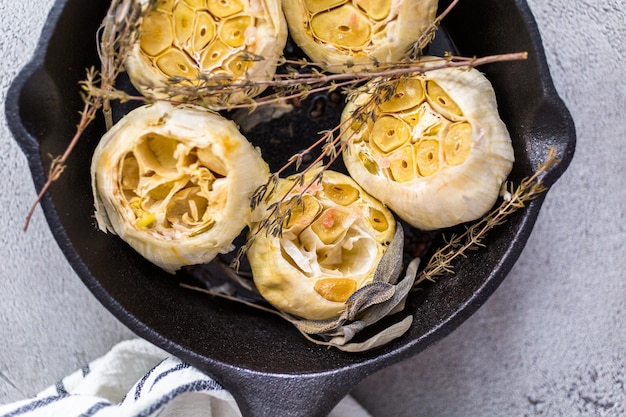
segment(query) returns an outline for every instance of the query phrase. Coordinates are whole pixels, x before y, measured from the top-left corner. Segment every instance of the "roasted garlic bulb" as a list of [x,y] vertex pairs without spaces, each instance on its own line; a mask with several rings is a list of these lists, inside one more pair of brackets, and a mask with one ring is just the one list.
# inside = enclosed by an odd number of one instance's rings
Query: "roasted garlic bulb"
[[[365,192],[349,176],[333,171],[325,171],[321,182],[315,182],[306,190],[306,184],[310,184],[313,174],[308,174],[301,187],[296,176],[281,180],[274,193],[275,202],[285,195],[289,197],[281,203],[280,209],[283,214],[290,212],[282,225],[282,235],[276,236],[262,231],[256,235],[247,253],[253,275],[254,282],[261,295],[276,308],[304,319],[323,320],[337,317],[345,307],[346,300],[358,289],[372,282],[377,266],[395,233],[395,221],[391,212]],[[290,188],[295,184],[295,189],[289,193]]]
[[250,222],[250,197],[256,188],[267,181],[269,170],[259,153],[240,133],[234,123],[213,112],[192,107],[174,107],[165,101],[133,110],[104,135],[94,153],[91,170],[97,222],[101,230],[116,233],[145,258],[169,272],[173,272],[182,266],[207,263],[217,255],[233,249],[232,242]]
[[[287,37],[287,27],[280,6],[280,0],[157,0],[156,6],[149,10],[141,22],[139,39],[125,63],[132,84],[145,95],[160,97],[169,95],[162,88],[172,84],[171,79],[176,78],[187,80],[184,85],[198,85],[204,77],[206,83],[218,85],[231,82],[254,81],[267,81],[273,78],[277,64],[276,59],[281,56]],[[214,106],[219,101],[235,103],[260,94],[265,87],[258,85],[244,91],[223,95],[202,95],[195,100]],[[148,7],[149,0],[136,0]],[[253,55],[264,59],[252,59]]]
[[398,61],[435,20],[438,0],[282,0],[283,8],[291,36],[312,61],[323,64],[325,69],[332,72],[354,71],[373,65],[375,61],[384,62]]
[[444,228],[480,218],[494,205],[500,190],[512,167],[514,155],[509,133],[499,116],[494,92],[489,81],[476,69],[450,69],[431,70],[422,75],[392,81],[388,86],[392,89],[389,99],[381,102],[375,98],[376,90],[373,80],[370,84],[372,93],[363,93],[351,97],[341,117],[349,126],[342,134],[348,145],[343,155],[344,161],[352,177],[367,191],[385,204],[400,217],[415,227],[425,230]]

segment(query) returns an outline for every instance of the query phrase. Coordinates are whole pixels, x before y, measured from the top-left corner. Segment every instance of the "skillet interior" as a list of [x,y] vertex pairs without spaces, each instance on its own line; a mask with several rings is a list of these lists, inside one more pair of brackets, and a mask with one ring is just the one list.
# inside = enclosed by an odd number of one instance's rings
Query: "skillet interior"
[[[95,225],[89,173],[91,154],[104,130],[102,120],[98,119],[85,133],[70,158],[63,174],[43,200],[42,205],[51,229],[64,253],[80,277],[102,304],[134,332],[215,377],[234,393],[245,414],[260,415],[276,406],[270,395],[282,393],[281,405],[299,415],[298,408],[322,394],[305,396],[313,388],[326,392],[325,403],[308,416],[326,412],[365,375],[416,353],[447,334],[473,313],[497,287],[519,256],[533,225],[542,202],[541,197],[488,236],[488,249],[475,252],[458,264],[456,275],[444,278],[408,300],[415,319],[408,333],[398,340],[382,348],[361,354],[348,354],[314,345],[304,339],[290,324],[248,308],[181,288],[178,282],[191,280],[185,272],[172,277],[143,259],[118,238],[98,231]],[[533,172],[535,165],[544,160],[549,146],[555,146],[562,161],[544,179],[549,184],[557,180],[572,158],[576,136],[569,114],[554,91],[534,21],[525,1],[503,0],[474,0],[460,2],[444,23],[444,29],[429,53],[439,53],[453,48],[463,56],[482,56],[499,53],[528,51],[528,61],[493,64],[480,68],[492,82],[496,91],[501,116],[509,128],[514,144],[516,160],[511,179],[517,181]],[[93,38],[108,5],[108,1],[59,0],[52,11],[33,60],[14,81],[7,99],[7,118],[15,136],[28,158],[34,181],[38,190],[43,186],[50,155],[61,155],[73,135],[82,103],[78,93],[77,82],[85,77],[85,68],[98,65],[94,42],[84,42]],[[267,132],[260,130],[249,139],[264,147],[264,154],[274,169],[291,155],[278,145],[275,150]],[[341,106],[328,101],[326,116],[306,123],[309,140],[338,114]],[[286,383],[300,399],[287,399],[283,391]],[[116,113],[118,117],[128,108],[118,107]],[[306,147],[298,144],[291,151]],[[450,2],[441,2],[441,9]]]

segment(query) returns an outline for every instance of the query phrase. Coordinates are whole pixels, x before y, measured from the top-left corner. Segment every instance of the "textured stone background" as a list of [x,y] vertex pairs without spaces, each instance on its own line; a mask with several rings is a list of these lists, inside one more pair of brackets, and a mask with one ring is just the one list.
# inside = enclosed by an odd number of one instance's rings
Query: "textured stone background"
[[[555,85],[574,117],[578,136],[577,152],[569,169],[549,193],[528,244],[509,276],[478,312],[446,338],[415,357],[370,376],[352,394],[376,416],[626,416],[626,256],[626,177],[625,173],[626,139],[626,0],[591,1],[587,0],[528,0],[539,26]],[[92,297],[62,256],[39,209],[27,234],[21,231],[24,216],[35,195],[26,160],[11,136],[2,111],[0,115],[0,288],[0,405],[29,396],[104,353],[115,343],[133,336]],[[52,0],[0,0],[0,100],[3,104],[11,80],[32,55]]]

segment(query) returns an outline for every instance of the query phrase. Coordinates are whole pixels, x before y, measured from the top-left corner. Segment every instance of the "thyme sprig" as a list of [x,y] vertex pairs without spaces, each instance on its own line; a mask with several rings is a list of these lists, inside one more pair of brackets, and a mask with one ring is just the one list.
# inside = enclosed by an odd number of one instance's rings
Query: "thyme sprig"
[[[373,69],[361,69],[355,72],[329,73],[323,71],[301,72],[295,69],[287,74],[276,74],[272,80],[262,80],[247,78],[237,81],[227,78],[222,74],[215,75],[205,74],[195,79],[175,77],[169,79],[167,85],[152,88],[152,97],[148,98],[141,96],[123,96],[129,99],[144,101],[151,100],[162,100],[180,104],[192,102],[197,105],[220,111],[229,111],[237,109],[249,109],[253,110],[259,106],[275,104],[297,99],[305,99],[312,94],[330,92],[356,86],[366,81],[378,78],[391,79],[406,76],[416,75],[447,68],[476,67],[492,63],[527,59],[527,52],[516,52],[479,57],[466,57],[447,54],[442,57],[431,57],[414,60],[375,64]],[[235,93],[248,91],[254,88],[272,88],[275,92],[255,98],[233,103],[228,100]],[[321,64],[304,60],[302,61],[287,61],[301,66],[300,68],[321,66]],[[287,62],[279,59],[277,65]],[[247,57],[246,53],[240,57]]]
[[420,37],[409,49],[407,55],[409,57],[412,59],[418,59],[429,44],[433,41],[443,19],[450,13],[460,0],[453,0],[447,8],[439,15],[435,19],[424,32]]
[[[477,57],[466,57],[451,55],[423,58],[418,61],[402,61],[377,65],[376,70],[365,70],[335,74],[317,71],[311,73],[299,72],[291,72],[287,75],[277,73],[272,80],[259,80],[248,78],[236,81],[222,75],[201,74],[199,78],[191,79],[180,77],[171,77],[164,86],[151,88],[149,96],[129,94],[125,91],[112,88],[103,88],[96,84],[85,84],[90,94],[105,100],[136,101],[147,103],[155,101],[166,101],[176,105],[190,103],[216,111],[231,111],[239,109],[247,109],[253,111],[260,106],[269,106],[296,100],[303,100],[314,94],[343,90],[349,92],[364,82],[378,78],[391,80],[447,68],[476,67],[492,63],[527,59],[527,52],[519,52]],[[228,101],[234,94],[249,91],[255,88],[273,88],[273,93],[263,95],[254,99],[250,98],[235,102]],[[279,61],[281,63],[290,62],[299,64],[303,68],[320,64],[307,61]]]
[[458,235],[452,235],[447,241],[445,245],[440,248],[432,255],[424,268],[419,272],[414,284],[414,290],[425,281],[435,281],[445,274],[454,274],[454,263],[458,258],[467,256],[469,251],[485,246],[484,241],[488,232],[494,228],[505,223],[512,214],[525,207],[530,202],[546,191],[547,187],[542,183],[541,178],[553,166],[559,162],[555,148],[551,147],[549,151],[546,160],[540,164],[532,175],[523,179],[517,187],[510,183],[506,184],[506,189],[501,203],[478,221],[466,228],[464,232]]
[[[24,225],[22,230],[27,230],[35,210],[54,181],[58,179],[65,168],[65,163],[84,132],[95,118],[99,109],[104,108],[107,125],[111,124],[109,98],[107,94],[114,90],[115,82],[119,74],[122,70],[124,61],[139,36],[138,26],[142,12],[141,6],[137,2],[130,0],[112,0],[106,15],[97,33],[98,41],[98,53],[101,63],[101,68],[99,72],[93,67],[86,70],[86,79],[80,82],[81,96],[84,103],[83,108],[79,113],[80,117],[75,133],[63,154],[53,158],[48,173],[47,179],[27,214]],[[91,87],[98,85],[97,91]]]

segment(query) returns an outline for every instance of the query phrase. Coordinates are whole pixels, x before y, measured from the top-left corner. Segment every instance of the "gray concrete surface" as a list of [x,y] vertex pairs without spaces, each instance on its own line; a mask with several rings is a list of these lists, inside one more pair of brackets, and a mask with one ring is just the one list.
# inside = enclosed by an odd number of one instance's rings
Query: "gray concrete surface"
[[[626,141],[626,2],[622,0],[591,1],[585,0],[528,0],[539,25],[555,85],[574,117],[578,134],[577,153],[568,171],[550,192],[531,237],[518,263],[497,291],[477,313],[446,338],[415,357],[370,376],[352,394],[376,416],[626,416],[626,177],[625,173]],[[0,282],[2,298],[0,305],[0,404],[27,397],[107,351],[114,343],[133,336],[93,298],[63,258],[39,209],[27,234],[21,230],[25,214],[35,195],[26,160],[11,137],[2,112],[0,116]],[[53,0],[0,1],[0,103],[4,101],[10,81],[31,56]]]

